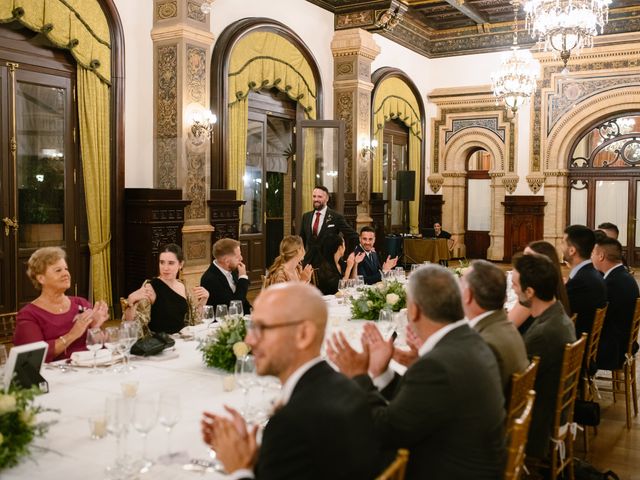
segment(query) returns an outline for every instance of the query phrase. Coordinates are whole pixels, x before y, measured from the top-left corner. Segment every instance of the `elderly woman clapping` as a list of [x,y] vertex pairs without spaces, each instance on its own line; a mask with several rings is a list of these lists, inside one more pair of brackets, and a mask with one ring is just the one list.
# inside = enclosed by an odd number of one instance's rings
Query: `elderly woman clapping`
[[99,301],[93,306],[84,298],[66,295],[66,291],[71,288],[71,277],[67,265],[65,251],[58,247],[45,247],[35,251],[28,260],[27,274],[33,284],[41,293],[34,301],[24,306],[18,313],[13,340],[14,346],[39,341],[45,341],[49,344],[46,360],[48,362],[58,359],[67,358],[75,351],[86,350],[86,329],[100,327],[108,318],[108,307],[104,301]]

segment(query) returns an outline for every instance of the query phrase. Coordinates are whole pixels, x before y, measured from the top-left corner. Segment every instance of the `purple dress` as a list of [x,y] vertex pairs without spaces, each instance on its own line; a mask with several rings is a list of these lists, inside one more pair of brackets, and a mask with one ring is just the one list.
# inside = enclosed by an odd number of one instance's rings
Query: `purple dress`
[[17,314],[16,325],[13,338],[14,346],[40,341],[46,341],[49,346],[46,359],[47,362],[70,357],[73,352],[86,350],[86,332],[79,338],[70,344],[58,357],[54,357],[55,340],[69,332],[73,325],[73,319],[79,312],[79,307],[92,308],[91,304],[83,298],[70,296],[70,307],[67,312],[56,314],[45,310],[31,303],[24,306]]

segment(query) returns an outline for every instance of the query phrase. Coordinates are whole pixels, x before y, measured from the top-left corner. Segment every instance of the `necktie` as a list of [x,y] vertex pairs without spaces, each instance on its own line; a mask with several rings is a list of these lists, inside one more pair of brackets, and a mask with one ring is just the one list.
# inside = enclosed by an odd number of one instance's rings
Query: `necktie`
[[314,237],[317,237],[318,233],[319,224],[320,220],[321,212],[317,211],[319,212],[316,212],[316,216],[312,229],[312,233]]

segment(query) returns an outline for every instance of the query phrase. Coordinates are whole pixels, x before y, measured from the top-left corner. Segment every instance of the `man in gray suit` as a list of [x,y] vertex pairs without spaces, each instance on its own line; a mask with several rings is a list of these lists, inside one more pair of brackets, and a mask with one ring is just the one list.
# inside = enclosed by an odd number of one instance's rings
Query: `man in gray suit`
[[384,340],[374,324],[366,324],[363,335],[363,353],[357,353],[351,348],[343,335],[334,336],[327,350],[330,360],[368,393],[377,437],[386,449],[408,448],[411,452],[406,478],[438,480],[465,479],[502,479],[504,463],[504,399],[497,362],[491,350],[478,334],[470,329],[463,313],[458,281],[446,268],[429,264],[412,273],[408,283],[407,312],[410,327],[423,342],[419,350],[419,356],[402,377],[388,369],[393,352],[393,339]]
[[511,321],[509,321],[504,310],[504,304],[506,288],[506,277],[503,271],[495,265],[485,260],[474,260],[461,279],[462,299],[465,315],[469,321],[469,326],[477,332],[487,343],[496,357],[500,371],[503,389],[507,392],[512,374],[523,371],[529,364],[525,346],[521,336]]
[[574,325],[565,312],[560,302],[554,297],[558,280],[557,270],[548,257],[538,254],[515,256],[512,279],[513,287],[520,303],[529,308],[534,320],[524,336],[524,341],[529,356],[537,356],[541,358],[535,382],[536,397],[527,446],[527,455],[538,458],[548,457],[553,424],[553,419],[565,345],[576,340]]

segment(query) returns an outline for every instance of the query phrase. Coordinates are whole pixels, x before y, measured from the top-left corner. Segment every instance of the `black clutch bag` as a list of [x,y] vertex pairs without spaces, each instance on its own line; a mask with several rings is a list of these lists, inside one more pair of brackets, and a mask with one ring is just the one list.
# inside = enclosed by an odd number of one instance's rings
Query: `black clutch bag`
[[598,426],[600,422],[600,407],[599,403],[592,401],[588,401],[576,399],[574,409],[574,422],[575,422],[581,425],[592,426]]
[[151,356],[159,354],[166,349],[174,346],[176,341],[167,334],[163,332],[151,332],[151,334],[138,339],[136,342],[131,348],[130,352],[135,355],[142,356]]

